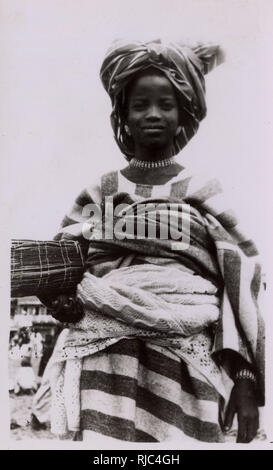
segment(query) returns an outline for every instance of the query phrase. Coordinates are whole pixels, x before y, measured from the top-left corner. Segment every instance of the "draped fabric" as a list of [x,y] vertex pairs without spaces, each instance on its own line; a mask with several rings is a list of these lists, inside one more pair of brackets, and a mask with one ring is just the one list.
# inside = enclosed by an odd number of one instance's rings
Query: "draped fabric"
[[113,110],[111,116],[111,121],[116,141],[122,152],[129,159],[134,155],[133,144],[132,140],[124,130],[125,121],[124,117],[125,89],[129,82],[135,77],[137,73],[150,67],[156,68],[165,74],[177,91],[182,118],[182,130],[173,142],[173,155],[177,154],[187,143],[198,130],[199,122],[206,116],[205,87],[204,75],[223,62],[223,53],[219,46],[214,44],[198,44],[191,47],[178,42],[165,43],[158,39],[146,43],[138,41],[133,42],[115,41],[108,51],[101,67],[100,76],[103,84],[112,101]]
[[[173,435],[174,429],[189,436],[206,441],[220,442],[223,438],[218,418],[219,406],[222,399],[227,399],[231,384],[224,371],[216,365],[216,359],[224,349],[230,349],[242,355],[256,370],[259,381],[260,403],[263,399],[263,323],[260,317],[257,302],[260,280],[260,269],[257,250],[253,242],[243,235],[242,226],[229,206],[218,180],[205,181],[184,169],[179,175],[163,186],[140,185],[129,182],[119,171],[104,175],[98,184],[83,190],[65,219],[56,238],[82,241],[87,227],[91,227],[86,265],[88,271],[78,289],[78,296],[84,295],[81,287],[88,287],[88,275],[95,281],[91,306],[84,297],[85,319],[69,329],[61,347],[55,354],[55,395],[59,397],[56,403],[63,403],[61,396],[65,395],[66,411],[74,408],[75,399],[80,409],[80,429],[89,435],[96,431],[117,438],[119,426],[123,429],[125,440],[142,440],[146,435],[152,440],[161,440]],[[178,343],[159,343],[149,333],[146,337],[139,331],[131,335],[124,316],[119,335],[114,328],[115,313],[103,308],[107,303],[102,291],[108,287],[104,282],[114,270],[124,272],[124,283],[131,283],[125,269],[139,269],[150,264],[150,273],[161,265],[167,270],[179,267],[189,275],[198,275],[210,281],[216,288],[220,301],[218,319],[212,330],[203,330],[203,338],[194,337],[206,351],[206,359],[215,369],[218,382],[212,380],[210,375],[199,367],[202,362],[200,352],[193,341],[181,352],[176,347]],[[94,204],[103,211],[106,196],[140,204],[147,200],[179,200],[190,204],[193,217],[191,229],[191,242],[187,250],[176,253],[170,249],[169,240],[144,240],[134,249],[135,240],[98,240],[95,235],[98,221],[90,220],[86,206]],[[151,382],[155,380],[153,366],[149,365],[143,369],[143,351],[150,352],[151,348],[160,348],[162,364],[170,354],[178,367],[185,368],[191,405],[188,410],[185,398],[172,396],[173,390],[166,371],[162,367],[156,376],[158,387],[154,387],[151,394]],[[196,377],[208,387],[218,405],[215,409],[202,400],[191,387]],[[162,389],[169,397],[169,403],[158,417],[158,409],[153,408],[153,397],[160,396]],[[74,385],[78,383],[78,394],[69,395],[69,379],[75,363]],[[112,364],[111,348],[119,347],[119,368],[116,361]],[[97,286],[101,286],[102,306],[94,305],[94,292],[100,293]],[[127,295],[120,282],[116,288],[119,295]],[[135,385],[128,397],[126,389],[131,379]],[[214,430],[212,434],[207,430],[202,433],[200,429],[208,429],[205,423],[210,423]],[[129,379],[126,371],[131,364],[134,371]],[[148,398],[139,404],[143,393],[151,398],[150,406]],[[169,410],[173,405],[175,417],[170,418]],[[176,281],[176,276],[170,276],[169,283]],[[74,413],[71,422],[77,423]],[[104,424],[108,422],[112,424],[108,429]],[[207,407],[212,411],[205,416]],[[107,323],[109,332],[104,335]],[[130,408],[128,419],[124,416]],[[187,424],[190,415],[191,427]],[[63,419],[67,426],[67,415]],[[195,361],[190,360],[191,354]]]
[[82,358],[68,360],[64,363],[58,362],[53,366],[49,364],[35,399],[34,412],[41,422],[47,421],[50,413],[52,432],[58,435],[64,435],[66,431],[75,432],[85,440],[92,441],[93,437],[109,438],[121,441],[144,442],[159,442],[172,439],[184,445],[192,439],[207,442],[224,442],[224,436],[219,423],[219,408],[221,404],[221,397],[213,385],[208,382],[202,374],[179,358],[172,350],[148,340],[125,338],[108,346],[106,350],[87,355]]
[[83,361],[81,380],[81,424],[84,440],[92,440],[92,436],[96,433],[119,440],[136,442],[160,442],[171,439],[178,445],[184,446],[188,441],[192,444],[197,440],[205,442],[224,442],[224,436],[218,420],[220,397],[214,387],[204,379],[204,376],[183,361],[170,350],[150,342],[137,339],[124,339],[109,347],[106,354],[101,352],[96,355],[85,357]]

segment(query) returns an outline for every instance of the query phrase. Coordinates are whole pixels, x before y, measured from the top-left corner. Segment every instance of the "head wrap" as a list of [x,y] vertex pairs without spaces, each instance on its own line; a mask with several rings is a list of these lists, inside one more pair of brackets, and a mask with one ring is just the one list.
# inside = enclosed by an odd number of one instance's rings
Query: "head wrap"
[[219,46],[213,44],[199,45],[190,47],[178,42],[164,43],[159,39],[145,43],[139,41],[133,42],[115,41],[107,52],[101,68],[100,75],[103,85],[111,99],[113,109],[111,115],[111,122],[117,144],[129,160],[134,154],[134,147],[132,139],[125,131],[124,105],[125,101],[124,91],[129,82],[141,71],[151,67],[155,68],[164,73],[173,85],[178,93],[179,103],[183,110],[182,131],[174,140],[173,149],[174,156],[182,149],[198,130],[199,122],[206,116],[205,87],[204,75],[223,62],[223,53]]

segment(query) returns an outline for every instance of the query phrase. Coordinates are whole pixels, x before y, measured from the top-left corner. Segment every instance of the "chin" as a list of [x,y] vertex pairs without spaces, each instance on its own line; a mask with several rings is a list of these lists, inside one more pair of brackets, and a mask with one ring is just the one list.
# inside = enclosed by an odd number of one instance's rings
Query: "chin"
[[155,138],[155,139],[147,141],[144,143],[143,143],[146,148],[153,149],[162,149],[162,150],[166,148],[167,146],[166,142]]

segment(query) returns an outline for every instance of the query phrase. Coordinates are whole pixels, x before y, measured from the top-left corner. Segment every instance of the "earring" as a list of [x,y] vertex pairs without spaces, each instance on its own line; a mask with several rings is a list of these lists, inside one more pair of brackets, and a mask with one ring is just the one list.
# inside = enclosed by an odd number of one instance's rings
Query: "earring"
[[182,130],[182,126],[178,126],[175,134],[176,137],[180,134]]
[[127,135],[131,136],[131,132],[128,125],[125,125],[124,127],[125,131],[127,134]]

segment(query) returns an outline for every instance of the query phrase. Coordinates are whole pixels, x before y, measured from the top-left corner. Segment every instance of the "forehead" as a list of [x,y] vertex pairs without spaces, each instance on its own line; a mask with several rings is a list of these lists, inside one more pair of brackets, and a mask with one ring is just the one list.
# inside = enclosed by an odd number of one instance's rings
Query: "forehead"
[[136,78],[130,88],[129,94],[129,98],[146,95],[161,95],[175,97],[175,94],[173,86],[167,77],[159,74],[151,73],[146,73]]

